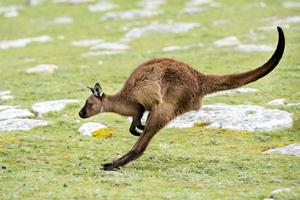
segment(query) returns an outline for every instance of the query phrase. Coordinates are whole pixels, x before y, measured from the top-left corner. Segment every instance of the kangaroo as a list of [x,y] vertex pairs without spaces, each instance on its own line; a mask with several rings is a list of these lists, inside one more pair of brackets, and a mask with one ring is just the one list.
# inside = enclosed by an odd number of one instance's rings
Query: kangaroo
[[[155,134],[177,116],[192,110],[198,110],[201,106],[201,101],[204,96],[211,93],[224,90],[233,89],[255,81],[265,76],[277,66],[283,55],[285,46],[285,39],[284,34],[281,28],[277,27],[279,37],[277,47],[271,58],[263,65],[253,70],[247,72],[227,75],[204,75],[183,62],[167,58],[155,59],[149,61],[142,64],[134,70],[125,83],[122,89],[114,95],[108,95],[104,93],[99,83],[95,84],[94,88],[89,88],[92,93],[87,99],[85,104],[79,113],[80,118],[87,118],[102,112],[113,112],[125,116],[132,116],[132,121],[129,130],[131,134],[139,137],[136,143],[129,152],[111,163],[102,164],[103,170],[114,170],[140,157],[146,149],[151,140]],[[145,111],[150,111],[147,119],[145,125],[141,124],[141,119]],[[143,131],[141,133],[137,129]]]

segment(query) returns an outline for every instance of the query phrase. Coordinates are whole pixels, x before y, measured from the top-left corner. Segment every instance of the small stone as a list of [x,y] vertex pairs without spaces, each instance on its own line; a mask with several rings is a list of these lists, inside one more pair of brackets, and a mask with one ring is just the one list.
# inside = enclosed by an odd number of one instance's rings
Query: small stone
[[90,5],[88,8],[90,12],[101,12],[105,11],[110,10],[116,7],[116,5],[112,3],[104,1],[97,3],[93,5]]
[[84,124],[79,128],[79,133],[82,135],[88,136],[92,136],[92,134],[93,132],[98,130],[101,129],[107,128],[108,127],[101,123],[90,122],[88,122]]
[[267,103],[268,105],[277,106],[281,106],[286,104],[285,99],[275,99]]
[[101,39],[82,39],[80,40],[74,41],[71,43],[73,46],[77,46],[88,47],[96,45],[104,41]]
[[285,192],[289,193],[293,191],[289,188],[280,188],[275,190],[274,191],[273,189],[272,194],[275,194]]
[[56,24],[72,24],[73,22],[73,18],[68,16],[62,16],[55,18],[53,22]]
[[121,40],[127,42],[140,37],[146,34],[165,33],[174,33],[176,34],[181,33],[185,33],[192,29],[196,28],[199,25],[196,23],[170,23],[166,24],[152,24],[144,27],[138,28],[134,28],[129,30],[124,36]]
[[283,5],[284,8],[299,9],[300,7],[300,2],[284,2]]
[[98,50],[100,49],[113,50],[113,51],[116,50],[120,51],[129,49],[129,46],[125,44],[114,42],[103,42],[99,43],[91,47],[90,50]]
[[54,3],[61,3],[76,4],[80,4],[91,3],[95,0],[53,0]]
[[34,117],[34,114],[27,110],[27,109],[11,108],[0,112],[0,120],[10,119],[17,118],[21,118]]
[[10,95],[2,95],[1,97],[0,95],[0,99],[5,100],[10,100],[14,99],[14,97]]
[[271,149],[270,150],[263,152],[266,153],[272,153],[287,154],[291,155],[300,156],[300,143],[296,144],[293,144],[282,147]]
[[49,112],[55,112],[63,110],[66,106],[71,104],[75,104],[79,102],[78,100],[70,99],[63,99],[59,100],[55,100],[40,102],[38,102],[32,105],[32,108],[33,112],[37,113],[39,117]]
[[115,171],[104,171],[105,175],[109,176],[116,177],[122,176],[122,173]]
[[214,43],[215,46],[220,47],[235,46],[240,44],[240,42],[237,37],[233,36],[229,36],[231,37],[227,37],[216,41]]
[[99,56],[107,56],[114,55],[123,54],[126,52],[124,51],[93,51],[95,52],[90,52],[84,53],[83,52],[82,57],[86,57]]
[[11,6],[12,7],[0,7],[0,15],[2,15],[7,18],[17,17],[19,14],[19,8]]
[[19,48],[27,46],[28,44],[35,43],[43,43],[47,42],[52,41],[52,38],[46,35],[41,36],[32,38],[25,38],[14,40],[12,40],[0,41],[0,49],[5,50],[5,49],[14,48]]
[[117,12],[110,12],[106,14],[102,17],[100,18],[103,20],[108,20],[125,19],[129,19],[146,18],[153,17],[158,15],[162,12],[159,11],[151,10],[127,10],[129,11]]
[[35,67],[30,68],[26,69],[26,73],[30,74],[35,73],[47,73],[51,74],[55,72],[56,69],[57,71],[58,67],[59,66],[52,64],[42,64],[38,65]]
[[31,119],[9,119],[1,121],[0,122],[0,131],[19,131],[17,130],[27,131],[35,127],[41,126],[45,126],[49,124],[47,121]]
[[238,45],[235,49],[237,51],[246,53],[255,52],[270,52],[274,50],[271,46],[263,45],[247,44],[240,44],[242,45]]

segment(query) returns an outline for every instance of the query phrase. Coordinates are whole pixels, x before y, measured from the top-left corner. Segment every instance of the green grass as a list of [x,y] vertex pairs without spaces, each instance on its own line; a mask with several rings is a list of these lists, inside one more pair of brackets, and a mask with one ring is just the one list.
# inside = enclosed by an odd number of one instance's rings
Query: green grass
[[[129,124],[126,118],[113,114],[102,114],[87,120],[79,120],[78,113],[81,105],[70,106],[62,112],[48,114],[45,119],[52,122],[50,126],[33,129],[27,132],[0,132],[0,199],[234,199],[262,199],[270,196],[272,190],[280,188],[290,188],[294,192],[287,194],[276,194],[276,199],[300,199],[300,157],[273,154],[269,155],[261,154],[264,149],[300,142],[300,107],[282,107],[282,109],[293,113],[294,125],[290,130],[267,132],[243,132],[226,130],[194,128],[184,129],[163,129],[153,140],[143,157],[121,169],[114,175],[99,170],[101,163],[109,162],[127,152],[137,140],[128,132]],[[232,48],[214,48],[212,44],[216,39],[235,35],[244,43],[251,43],[271,45],[275,47],[277,40],[276,30],[269,32],[259,32],[257,40],[248,36],[249,30],[268,24],[260,19],[275,16],[282,18],[299,15],[299,9],[283,9],[281,0],[264,0],[268,7],[258,8],[253,5],[261,1],[231,0],[219,0],[221,8],[211,8],[204,6],[207,10],[195,15],[190,15],[180,12],[185,5],[184,1],[170,0],[163,7],[165,14],[156,17],[136,20],[147,24],[151,21],[164,22],[171,20],[178,22],[198,22],[201,26],[184,34],[159,34],[144,36],[129,43],[132,48],[124,55],[83,58],[79,54],[87,52],[87,48],[71,47],[70,42],[77,39],[88,38],[102,38],[109,41],[117,40],[123,36],[121,26],[131,22],[130,20],[100,21],[99,18],[105,13],[89,13],[86,5],[74,5],[54,4],[49,1],[30,8],[24,7],[19,17],[8,19],[0,17],[0,40],[15,39],[25,37],[33,37],[46,34],[54,38],[53,42],[42,44],[33,44],[24,48],[0,50],[0,91],[9,89],[16,98],[8,102],[30,109],[33,102],[38,101],[65,98],[73,98],[81,100],[82,105],[89,92],[85,87],[99,81],[106,93],[117,92],[133,69],[146,60],[158,57],[169,57],[184,61],[204,73],[221,74],[246,71],[262,64],[269,58],[270,53],[253,53],[247,54],[235,52]],[[260,90],[257,95],[247,94],[209,98],[204,100],[204,104],[218,103],[239,104],[250,102],[254,104],[265,106],[267,102],[275,98],[284,98],[290,101],[300,102],[300,62],[299,58],[300,46],[299,24],[292,24],[290,29],[285,29],[286,39],[286,49],[284,57],[279,66],[265,78],[249,85]],[[110,140],[99,140],[95,138],[78,135],[79,126],[88,121],[98,121],[106,123],[114,129],[113,136]],[[57,64],[60,69],[53,75],[28,75],[24,73],[25,69],[43,63]],[[170,45],[183,45],[194,44],[202,42],[206,47],[180,52],[162,53],[161,48]],[[50,23],[54,18],[63,15],[72,16],[75,22],[70,25],[55,25]],[[113,0],[120,6],[116,10],[136,9],[136,1]],[[0,6],[17,5],[23,4],[23,0],[2,0]],[[228,24],[214,27],[212,22],[223,19],[229,20]],[[23,62],[28,58],[35,58],[33,62]],[[61,35],[65,36],[65,40],[56,39]],[[86,64],[85,70],[79,67]],[[103,64],[97,64],[101,60]]]

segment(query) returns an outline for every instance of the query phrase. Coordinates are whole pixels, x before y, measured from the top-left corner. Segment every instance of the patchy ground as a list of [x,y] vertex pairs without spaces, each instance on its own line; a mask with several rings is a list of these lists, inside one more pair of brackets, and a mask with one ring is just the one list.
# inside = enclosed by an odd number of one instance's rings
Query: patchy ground
[[[299,60],[300,44],[300,8],[298,1],[282,0],[249,1],[201,0],[132,0],[128,1],[114,0],[32,0],[32,6],[27,6],[24,0],[1,0],[0,7],[0,199],[190,199],[300,199],[300,160],[299,153],[300,131],[300,64]],[[263,64],[269,57],[276,45],[277,40],[276,25],[282,26],[286,35],[286,49],[284,57],[279,66],[268,76],[242,89],[215,94],[204,99],[202,110],[175,120],[186,127],[165,128],[153,140],[143,157],[116,172],[104,172],[99,169],[101,163],[109,162],[127,152],[137,139],[129,133],[129,123],[127,118],[107,113],[85,120],[78,118],[79,108],[90,93],[86,87],[100,82],[105,92],[110,93],[117,92],[135,67],[151,58],[170,57],[186,62],[203,73],[222,74],[246,71]],[[218,110],[219,103],[227,104]],[[231,130],[241,126],[241,130]]]

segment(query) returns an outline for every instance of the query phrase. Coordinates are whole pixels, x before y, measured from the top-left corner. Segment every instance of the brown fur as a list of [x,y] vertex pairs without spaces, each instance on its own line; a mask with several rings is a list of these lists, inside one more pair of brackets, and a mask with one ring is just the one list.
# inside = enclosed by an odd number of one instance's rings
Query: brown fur
[[[141,65],[133,71],[120,91],[114,95],[107,95],[103,94],[101,87],[97,94],[93,94],[88,98],[86,103],[80,112],[80,116],[84,118],[94,115],[100,112],[114,112],[126,116],[132,116],[133,120],[129,130],[133,135],[140,136],[137,142],[132,149],[126,154],[112,163],[104,164],[103,166],[105,170],[110,170],[126,164],[140,157],[147,147],[150,141],[155,134],[177,116],[189,111],[201,108],[201,100],[207,94],[215,92],[239,87],[251,82],[255,81],[264,76],[274,69],[279,62],[283,54],[285,44],[284,35],[282,29],[278,27],[278,32],[279,36],[277,48],[273,55],[265,64],[258,68],[244,73],[228,75],[204,75],[182,62],[167,58],[151,60]],[[140,120],[145,110],[149,111],[149,115],[145,126],[142,125]],[[136,131],[136,127],[144,131],[142,134]]]

